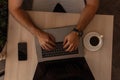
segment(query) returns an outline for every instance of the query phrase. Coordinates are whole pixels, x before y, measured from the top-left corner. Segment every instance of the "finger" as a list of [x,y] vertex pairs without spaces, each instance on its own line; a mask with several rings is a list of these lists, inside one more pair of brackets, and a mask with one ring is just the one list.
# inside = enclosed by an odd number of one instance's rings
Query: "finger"
[[78,48],[78,46],[76,46],[75,49],[76,51]]
[[49,36],[52,41],[55,42],[55,40],[54,36],[50,34],[50,36]]
[[45,47],[43,46],[40,47],[45,50]]
[[50,49],[48,50],[52,50],[56,47],[51,46],[53,45],[47,44],[46,46]]
[[63,44],[64,46],[67,42],[67,39],[65,37]]
[[73,46],[70,45],[65,51],[69,51],[70,52],[73,47]]
[[64,46],[62,47],[65,49],[69,47],[69,42],[66,42]]
[[79,45],[79,43],[75,45],[75,50],[77,50]]
[[50,51],[50,49],[46,46],[48,45],[45,45],[43,46],[45,50]]
[[75,50],[75,46],[73,46],[69,51],[71,52]]
[[55,42],[51,41],[49,41],[48,44],[49,44],[54,47],[55,47]]
[[45,48],[40,42],[39,40],[39,44],[42,49],[46,49]]

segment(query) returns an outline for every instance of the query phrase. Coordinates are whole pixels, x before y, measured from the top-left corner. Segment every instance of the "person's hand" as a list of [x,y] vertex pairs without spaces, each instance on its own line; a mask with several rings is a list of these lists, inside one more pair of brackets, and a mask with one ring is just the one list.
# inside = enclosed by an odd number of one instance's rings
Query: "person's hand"
[[80,42],[79,43],[80,38],[77,33],[72,31],[72,32],[67,35],[64,40],[63,44],[64,46],[63,47],[65,50],[66,51],[70,52],[76,50],[77,49]]
[[41,47],[44,49],[49,51],[54,49],[55,47],[55,38],[50,34],[43,31],[42,31],[38,33],[37,36],[38,39]]

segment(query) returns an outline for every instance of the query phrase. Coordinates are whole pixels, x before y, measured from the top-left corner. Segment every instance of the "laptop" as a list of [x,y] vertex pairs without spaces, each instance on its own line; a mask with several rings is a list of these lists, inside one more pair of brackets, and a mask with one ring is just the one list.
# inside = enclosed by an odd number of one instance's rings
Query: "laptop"
[[46,51],[42,49],[40,45],[38,40],[37,39],[36,37],[35,42],[36,48],[38,60],[39,62],[48,61],[58,60],[65,59],[74,58],[83,57],[83,48],[81,42],[82,44],[82,40],[80,40],[80,43],[78,49],[69,53],[70,52],[67,52],[63,51],[63,44],[62,46],[65,36],[69,34],[67,33],[70,33],[75,26],[76,25],[70,25],[72,26],[68,26],[57,28],[44,29],[44,31],[51,34],[55,37],[56,41],[56,43],[57,49],[52,51]]
[[82,44],[82,40],[81,38],[80,43],[78,49],[69,53],[70,52],[65,52],[63,49],[63,41],[66,35],[68,35],[68,33],[70,33],[75,26],[76,25],[70,25],[72,26],[67,26],[58,28],[46,29],[44,29],[44,31],[49,33],[53,35],[56,39],[56,47],[58,47],[54,50],[50,51],[46,51],[41,48],[37,39],[35,39],[36,50],[37,52],[38,62],[35,73],[33,79],[34,80],[54,80],[52,79],[57,80],[95,80],[93,75],[92,74],[92,73],[84,57],[83,56],[83,48],[81,42]]

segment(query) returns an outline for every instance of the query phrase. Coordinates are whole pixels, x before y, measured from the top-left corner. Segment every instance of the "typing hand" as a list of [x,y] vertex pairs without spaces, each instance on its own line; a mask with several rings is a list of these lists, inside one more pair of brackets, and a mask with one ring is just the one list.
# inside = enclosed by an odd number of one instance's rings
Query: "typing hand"
[[72,32],[70,33],[65,37],[63,45],[64,47],[62,48],[66,49],[64,50],[70,52],[76,50],[77,49],[80,42],[79,41],[80,39],[77,33],[76,32]]
[[49,51],[54,49],[55,47],[55,39],[51,34],[41,31],[43,32],[38,33],[37,37],[42,48]]

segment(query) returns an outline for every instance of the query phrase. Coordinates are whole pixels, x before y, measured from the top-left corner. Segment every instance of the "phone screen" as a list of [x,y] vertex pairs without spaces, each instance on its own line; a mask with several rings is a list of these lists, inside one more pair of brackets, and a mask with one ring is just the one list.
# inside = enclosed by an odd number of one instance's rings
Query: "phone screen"
[[21,42],[19,43],[18,44],[18,60],[21,61],[27,60],[27,43],[25,42]]

